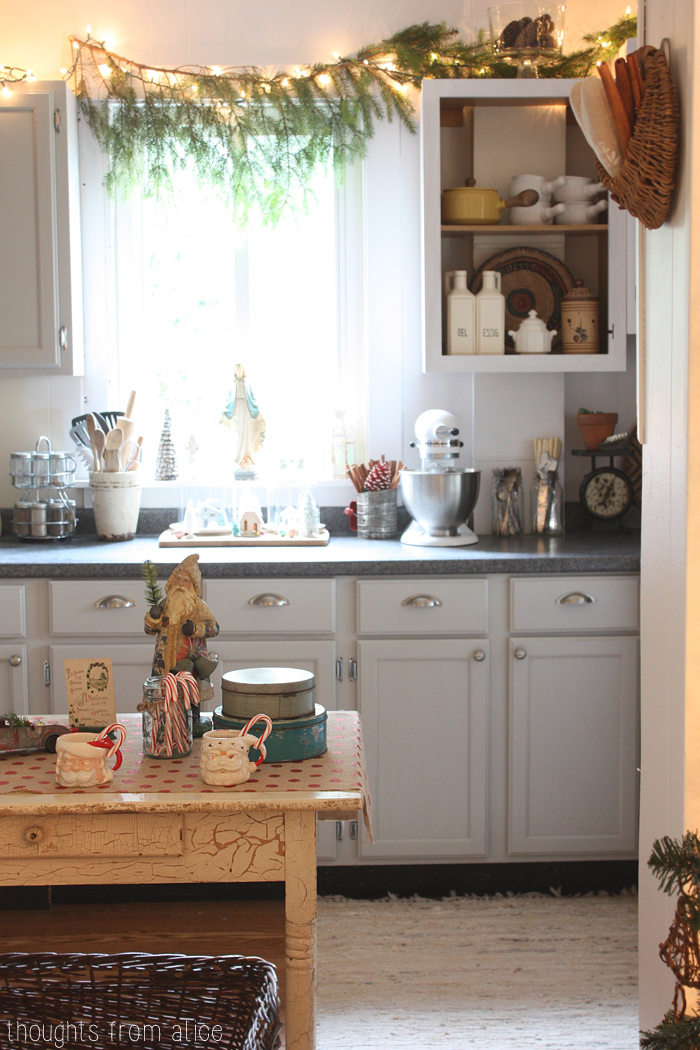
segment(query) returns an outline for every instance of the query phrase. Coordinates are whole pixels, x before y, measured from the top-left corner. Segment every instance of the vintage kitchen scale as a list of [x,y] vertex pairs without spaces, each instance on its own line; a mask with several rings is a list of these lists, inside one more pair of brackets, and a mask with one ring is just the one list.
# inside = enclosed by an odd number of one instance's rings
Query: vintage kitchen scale
[[[267,763],[303,760],[320,756],[327,750],[326,737],[327,714],[325,708],[315,702],[315,675],[306,669],[278,667],[250,667],[224,673],[222,680],[222,706],[216,709],[213,717],[215,729],[241,730],[251,718],[260,713],[268,715],[272,721],[272,730],[266,741]],[[250,758],[255,762],[259,756],[257,749],[251,747]]]
[[[625,441],[608,447],[604,445],[592,450],[581,449],[572,451],[572,455],[590,457],[592,462],[591,468],[582,481],[579,492],[580,501],[586,513],[586,522],[592,530],[600,532],[620,531],[622,527],[622,518],[634,502],[634,489],[632,480],[625,471],[614,466],[615,458],[629,456],[632,451]],[[598,458],[608,458],[608,466],[597,466]]]

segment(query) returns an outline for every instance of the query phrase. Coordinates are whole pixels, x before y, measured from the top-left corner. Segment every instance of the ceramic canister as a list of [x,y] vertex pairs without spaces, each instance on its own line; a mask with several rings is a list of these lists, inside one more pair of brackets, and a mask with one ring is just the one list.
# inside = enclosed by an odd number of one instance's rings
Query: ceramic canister
[[574,287],[561,301],[562,348],[564,353],[577,354],[597,354],[600,348],[599,325],[599,300],[583,285],[583,281],[577,280]]
[[275,719],[299,718],[313,714],[315,705],[315,675],[305,669],[272,667],[253,667],[227,672],[222,676],[222,708],[225,715],[246,720],[259,712]]

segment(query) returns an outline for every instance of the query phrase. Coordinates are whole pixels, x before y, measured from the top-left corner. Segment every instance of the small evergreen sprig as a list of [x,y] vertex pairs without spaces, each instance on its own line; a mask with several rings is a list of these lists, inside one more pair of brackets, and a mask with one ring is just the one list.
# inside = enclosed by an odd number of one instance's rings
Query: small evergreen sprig
[[31,721],[17,714],[13,711],[7,711],[2,717],[8,720],[11,726],[17,728],[27,727],[32,725]]
[[670,1010],[666,1014],[662,1022],[652,1031],[645,1031],[641,1033],[640,1046],[643,1050],[696,1050],[700,1045],[700,1017],[675,1018],[674,1011]]
[[164,601],[164,595],[158,584],[156,567],[150,560],[146,560],[143,564],[142,569],[142,574],[146,585],[146,589],[145,593],[148,606],[162,605]]

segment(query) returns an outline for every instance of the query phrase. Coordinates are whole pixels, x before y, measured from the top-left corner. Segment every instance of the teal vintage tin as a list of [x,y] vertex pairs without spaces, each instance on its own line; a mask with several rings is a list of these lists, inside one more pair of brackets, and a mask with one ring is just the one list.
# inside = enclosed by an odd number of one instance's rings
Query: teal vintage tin
[[[320,705],[316,704],[314,714],[298,718],[273,720],[272,732],[265,742],[267,753],[266,763],[294,761],[318,757],[327,751],[326,735],[327,711]],[[226,729],[241,730],[248,721],[223,714],[222,707],[217,707],[213,715],[214,727],[218,729]],[[250,760],[255,761],[260,757],[256,748],[251,748],[249,754]]]

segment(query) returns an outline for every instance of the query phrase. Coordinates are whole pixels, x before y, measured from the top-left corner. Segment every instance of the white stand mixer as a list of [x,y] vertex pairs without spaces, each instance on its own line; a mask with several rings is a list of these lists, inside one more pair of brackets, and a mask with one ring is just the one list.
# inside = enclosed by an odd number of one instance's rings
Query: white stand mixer
[[402,494],[406,507],[414,520],[401,537],[401,542],[411,545],[426,546],[462,546],[477,543],[479,538],[466,524],[477,502],[481,471],[454,466],[464,444],[458,437],[457,419],[446,410],[429,410],[419,416],[415,424],[416,441],[410,446],[419,448],[422,469],[415,471],[405,469],[400,472]]

